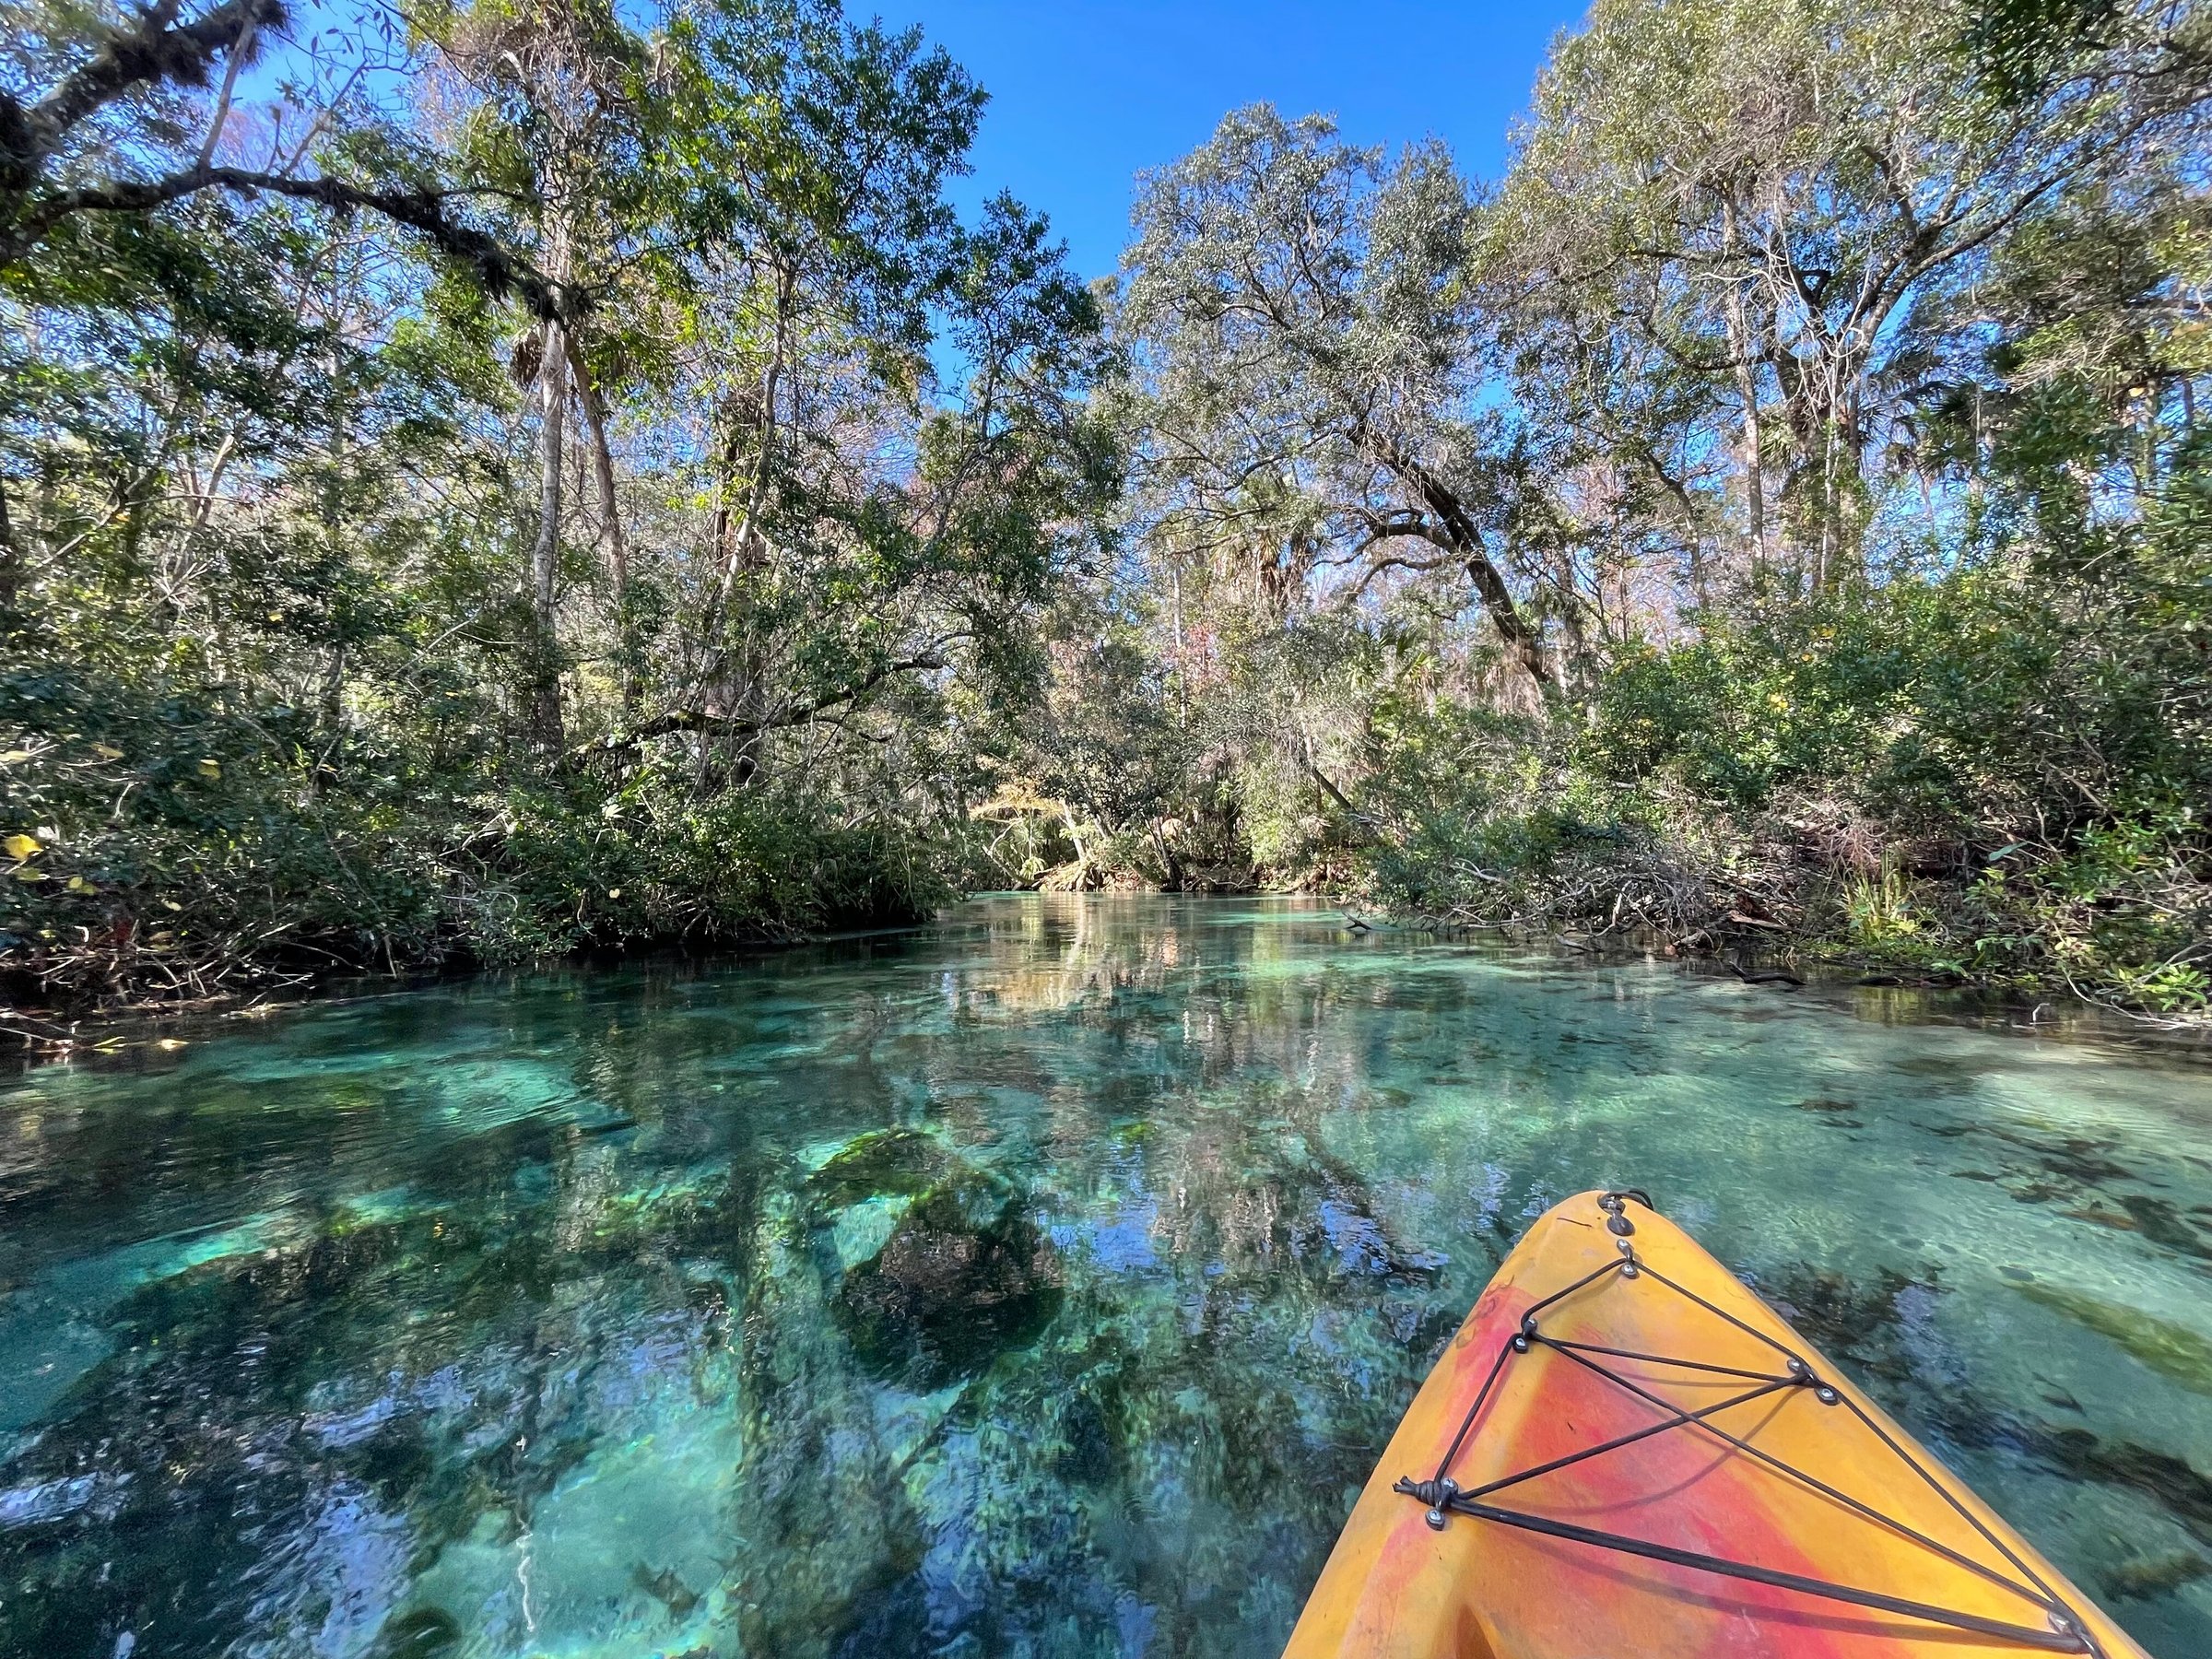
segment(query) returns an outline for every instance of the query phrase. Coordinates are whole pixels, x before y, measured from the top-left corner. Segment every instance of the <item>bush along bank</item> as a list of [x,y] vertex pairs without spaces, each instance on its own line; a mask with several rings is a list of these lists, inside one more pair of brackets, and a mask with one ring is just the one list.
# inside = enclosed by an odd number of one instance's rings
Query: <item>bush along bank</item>
[[2164,1020],[2204,1020],[2212,984],[2212,746],[2207,746],[2212,590],[2114,556],[2069,576],[2030,567],[1908,581],[1745,622],[1709,618],[1697,642],[1630,658],[1598,686],[1586,719],[1520,745],[1460,741],[1379,749],[1377,798],[1397,832],[1374,852],[1363,890],[1384,904],[1459,923],[1649,933],[1677,949],[1781,953],[2032,998],[2073,995]]
[[[613,782],[577,773],[501,787],[411,774],[403,757],[287,743],[281,710],[233,716],[166,700],[142,719],[109,687],[96,702],[36,728],[12,723],[0,755],[12,815],[0,869],[0,988],[11,1006],[75,1013],[141,1004],[218,1001],[303,987],[335,975],[392,975],[453,966],[511,966],[588,949],[711,948],[923,919],[951,896],[943,852],[912,827],[853,823],[830,802],[789,790],[695,794],[684,780],[648,768]],[[51,679],[28,691],[18,679],[0,693],[49,705],[58,696]]]

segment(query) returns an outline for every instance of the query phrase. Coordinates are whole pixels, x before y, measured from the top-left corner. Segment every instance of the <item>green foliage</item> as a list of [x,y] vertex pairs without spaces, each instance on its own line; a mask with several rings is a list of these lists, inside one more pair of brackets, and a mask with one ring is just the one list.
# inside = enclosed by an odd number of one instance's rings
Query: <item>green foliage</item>
[[[430,6],[406,24],[298,42],[275,79],[229,75],[286,25],[262,0],[229,0],[218,18],[34,5],[37,46],[0,62],[0,115],[32,122],[71,75],[89,111],[0,181],[0,974],[13,1001],[218,994],[319,974],[665,944],[699,947],[917,917],[948,896],[996,707],[1035,682],[1037,619],[1097,541],[1120,474],[1117,442],[1081,402],[1103,359],[1099,313],[1038,215],[1002,196],[965,218],[950,201],[984,100],[971,77],[915,31],[894,34],[818,0],[699,0],[641,12],[524,0]],[[253,133],[253,183],[201,166],[233,160]],[[932,361],[960,361],[972,378],[940,386]],[[131,176],[111,200],[110,151]]]
[[955,211],[984,95],[942,51],[817,0],[436,4],[347,67],[316,56],[252,121],[312,139],[257,183],[199,166],[237,152],[234,67],[282,20],[262,0],[228,0],[239,30],[40,4],[0,76],[16,117],[97,63],[90,102],[0,171],[0,969],[18,997],[213,993],[323,971],[774,936],[921,915],[959,884],[1308,886],[1454,922],[1632,932],[1677,949],[1788,949],[2191,1018],[2212,971],[2212,435],[2207,435],[2212,13],[2167,1],[1605,0],[1554,50],[1505,179],[1475,183],[1432,142],[1391,157],[1261,105],[1231,112],[1199,150],[1145,180],[1123,282],[1085,290],[1039,216],[1006,197]]
[[905,826],[844,826],[826,802],[735,794],[699,801],[682,787],[650,779],[599,802],[535,791],[512,800],[504,838],[464,900],[465,938],[480,960],[512,962],[581,949],[673,944],[706,947],[880,924],[919,921],[955,896],[940,868],[941,852]]
[[0,860],[0,945],[18,999],[95,994],[120,983],[185,996],[235,992],[333,969],[380,970],[454,960],[505,964],[585,948],[678,945],[700,948],[921,918],[951,897],[940,848],[900,823],[846,824],[835,801],[765,792],[700,797],[665,773],[642,773],[611,793],[583,776],[491,787],[468,769],[426,770],[435,757],[330,744],[311,716],[275,705],[232,713],[206,693],[135,694],[120,684],[25,669],[0,677],[0,760],[10,812]]
[[109,982],[136,982],[175,993],[213,993],[238,961],[300,962],[316,958],[351,964],[421,959],[440,934],[443,880],[427,846],[406,832],[417,805],[379,757],[347,755],[357,786],[340,794],[317,783],[333,765],[310,720],[282,706],[238,712],[181,685],[140,687],[44,667],[19,666],[0,676],[0,720],[14,860],[0,888],[0,948],[17,995],[34,999],[42,990],[97,991]]
[[[2201,165],[2212,87],[2205,11],[2152,0],[2109,5],[1607,0],[1554,50],[1507,177],[1494,191],[1457,187],[1441,155],[1414,151],[1394,171],[1315,123],[1248,109],[1147,188],[1120,313],[1135,374],[1125,403],[1155,591],[1174,582],[1173,641],[1157,649],[1205,690],[1185,800],[1228,783],[1245,854],[1263,871],[1447,921],[1630,934],[1673,949],[1790,950],[2041,995],[2063,989],[2163,1017],[2193,1013],[2212,952],[2212,478],[2201,288],[2212,265]],[[1524,665],[1540,697],[1498,672]]]
[[2024,105],[2047,93],[2053,78],[2088,51],[2110,41],[2124,18],[2120,0],[1980,0],[1961,37],[1962,54],[1995,100],[2007,107]]

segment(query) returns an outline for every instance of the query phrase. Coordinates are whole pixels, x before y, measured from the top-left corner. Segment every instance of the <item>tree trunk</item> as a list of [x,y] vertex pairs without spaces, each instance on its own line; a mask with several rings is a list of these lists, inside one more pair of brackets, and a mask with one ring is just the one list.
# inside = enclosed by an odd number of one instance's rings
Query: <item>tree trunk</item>
[[[1791,539],[1799,560],[1811,556],[1810,586],[1814,593],[1831,593],[1862,571],[1864,525],[1860,519],[1864,435],[1860,400],[1866,353],[1822,325],[1812,328],[1812,351],[1796,359],[1783,383],[1784,405],[1795,454],[1785,493],[1790,502]],[[1778,366],[1793,361],[1786,354],[1776,359]]]
[[[786,349],[792,286],[788,280],[779,289],[777,315],[771,353],[762,375],[757,445],[753,467],[747,482],[743,507],[733,526],[725,498],[731,480],[726,476],[723,485],[725,500],[717,516],[718,542],[726,540],[722,577],[718,592],[717,612],[725,614],[740,572],[749,567],[777,433],[778,404]],[[728,456],[734,465],[737,446],[735,433]]]
[[788,276],[779,287],[775,331],[760,385],[758,442],[740,514],[727,533],[728,543],[714,611],[715,625],[725,641],[734,622],[743,630],[735,651],[718,642],[716,664],[722,701],[746,722],[728,754],[726,776],[742,786],[759,776],[765,759],[765,729],[759,718],[767,708],[767,652],[758,631],[754,607],[748,603],[744,617],[737,616],[741,578],[757,575],[764,567],[759,523],[765,506],[778,431],[778,406],[790,338],[789,322],[794,288]]
[[1824,386],[1810,400],[1803,418],[1811,475],[1809,540],[1815,548],[1814,592],[1827,594],[1840,587],[1855,556],[1857,542],[1852,511],[1855,501],[1858,464],[1855,425],[1847,403]]
[[[1762,431],[1758,395],[1758,362],[1753,356],[1743,285],[1731,280],[1727,292],[1726,323],[1734,378],[1744,418],[1744,478],[1750,545],[1755,566],[1763,566],[1768,557],[1765,514],[1765,492]],[[1729,257],[1733,260],[1740,254],[1736,219],[1733,205],[1724,205],[1724,230]]]
[[558,754],[564,745],[560,700],[557,605],[557,586],[562,509],[566,411],[569,393],[566,329],[559,323],[547,323],[537,382],[541,414],[539,435],[540,483],[538,525],[532,558],[532,620],[526,725],[531,741],[542,751]]
[[606,553],[616,613],[618,675],[624,724],[634,724],[640,712],[638,657],[630,611],[629,549],[618,503],[615,472],[607,433],[604,402],[572,336],[568,343],[571,363],[590,440],[601,519],[600,535]]
[[[346,672],[347,654],[346,643],[342,639],[333,649],[324,675],[321,694],[320,716],[323,728],[330,736],[331,745],[335,747],[344,720]],[[318,781],[322,771],[318,768]]]
[[20,591],[21,558],[18,547],[8,509],[5,480],[0,478],[0,629],[4,630],[17,606]]
[[1502,572],[1489,557],[1478,529],[1458,496],[1418,462],[1400,457],[1393,465],[1411,482],[1446,535],[1513,660],[1532,678],[1547,700],[1558,691],[1558,679],[1543,643],[1540,628],[1531,622],[1513,597]]
[[1550,582],[1559,598],[1558,612],[1565,645],[1562,657],[1573,695],[1585,703],[1592,700],[1600,676],[1596,653],[1589,641],[1583,597],[1574,584],[1571,555],[1562,555]]

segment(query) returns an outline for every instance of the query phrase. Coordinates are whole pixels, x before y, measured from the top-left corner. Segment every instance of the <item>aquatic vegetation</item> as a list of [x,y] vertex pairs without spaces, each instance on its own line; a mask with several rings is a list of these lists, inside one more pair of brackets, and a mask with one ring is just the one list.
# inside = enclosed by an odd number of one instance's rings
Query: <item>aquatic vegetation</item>
[[2136,1560],[2102,1574],[2101,1586],[2105,1594],[2115,1601],[2123,1601],[2166,1594],[2212,1574],[2212,1561],[2193,1551],[2178,1550],[2161,1556]]
[[2135,1441],[2105,1440],[2081,1428],[2042,1425],[2017,1427],[2017,1439],[2043,1462],[2072,1479],[2121,1487],[2146,1496],[2203,1542],[2212,1545],[2212,1480],[2185,1460]]
[[911,1128],[896,1127],[864,1133],[836,1150],[807,1181],[808,1190],[830,1205],[849,1205],[864,1199],[888,1195],[914,1196],[925,1191],[953,1167],[955,1157],[939,1140]]
[[[1643,1183],[2084,1581],[2109,1587],[2161,1659],[2194,1654],[2212,1635],[2212,1586],[2176,1554],[2212,1547],[2212,1399],[2182,1327],[2049,1300],[2123,1274],[2177,1310],[2202,1288],[2208,1083],[2197,1074],[1952,1028],[1863,1023],[1808,1000],[1747,1026],[1738,986],[1640,965],[1576,971],[1524,955],[1345,933],[1332,914],[1291,903],[1034,898],[963,906],[926,936],[806,950],[746,967],[563,973],[312,1010],[132,1071],[47,1070],[0,1094],[1,1276],[0,1651],[110,1659],[125,1633],[146,1652],[387,1659],[1018,1653],[1272,1656],[1410,1393],[1521,1228],[1557,1196],[1600,1180]],[[2064,1189],[2047,1204],[2017,1201],[2029,1179]]]
[[2020,1294],[2088,1327],[2135,1359],[2194,1392],[2212,1396],[2212,1338],[2174,1322],[2054,1284],[2034,1281],[2020,1285]]
[[1902,1341],[1906,1331],[1916,1318],[1924,1318],[1942,1286],[1933,1271],[1924,1279],[1889,1267],[1881,1268],[1871,1282],[1861,1282],[1837,1271],[1797,1263],[1770,1283],[1755,1280],[1755,1286],[1803,1335],[1830,1356],[1847,1361],[1859,1378],[1905,1382],[1918,1376],[1923,1369]]

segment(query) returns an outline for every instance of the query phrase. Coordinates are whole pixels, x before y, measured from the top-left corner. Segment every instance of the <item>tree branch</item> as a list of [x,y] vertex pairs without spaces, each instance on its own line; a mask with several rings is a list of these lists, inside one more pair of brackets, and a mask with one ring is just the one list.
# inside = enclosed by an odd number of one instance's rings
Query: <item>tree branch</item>
[[946,668],[947,660],[934,652],[878,665],[855,685],[807,703],[789,704],[762,715],[719,715],[697,709],[672,710],[641,723],[624,733],[610,734],[570,750],[567,762],[573,767],[599,756],[630,751],[654,737],[693,731],[741,736],[812,723],[856,701],[883,684],[902,674]]
[[1515,660],[1547,696],[1556,688],[1557,679],[1543,646],[1540,629],[1530,622],[1514,598],[1502,572],[1489,555],[1478,529],[1457,494],[1418,460],[1384,441],[1374,450],[1378,459],[1411,484],[1435,519],[1436,526],[1414,529],[1413,533],[1457,555],[1485,607]]
[[145,212],[208,189],[226,189],[249,197],[264,193],[318,204],[340,212],[370,211],[417,232],[444,255],[467,267],[494,297],[514,296],[540,319],[566,324],[589,308],[584,289],[551,279],[484,230],[454,217],[446,206],[451,200],[492,193],[475,189],[373,188],[326,176],[300,178],[227,166],[197,167],[153,181],[114,181],[64,192],[37,202],[0,237],[0,270],[18,264],[61,220],[86,212]]
[[109,31],[90,59],[65,76],[53,91],[28,109],[13,98],[0,93],[0,195],[27,195],[56,148],[75,127],[110,103],[140,88],[163,81],[190,86],[205,85],[213,57],[236,47],[246,31],[280,30],[288,20],[284,0],[225,0],[193,23],[178,26],[174,20],[182,0],[159,0],[139,11],[130,27]]

